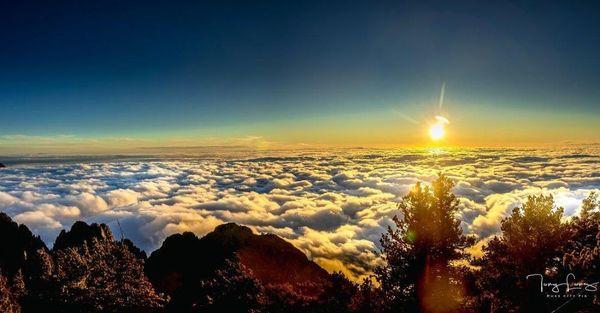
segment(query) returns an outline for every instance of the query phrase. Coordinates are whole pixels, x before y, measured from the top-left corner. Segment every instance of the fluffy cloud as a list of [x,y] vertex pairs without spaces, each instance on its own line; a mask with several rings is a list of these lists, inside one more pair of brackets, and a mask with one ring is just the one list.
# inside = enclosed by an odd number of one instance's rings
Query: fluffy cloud
[[83,216],[93,216],[108,210],[108,206],[106,202],[103,198],[91,193],[85,192],[75,195],[69,195],[65,196],[65,202],[80,209]]
[[141,195],[137,192],[127,189],[116,189],[110,191],[106,193],[106,198],[111,207],[118,207],[130,205],[137,203]]
[[443,153],[420,150],[408,151],[359,150],[328,153],[320,152],[298,155],[294,152],[273,152],[268,156],[255,158],[224,157],[220,159],[189,158],[144,160],[138,159],[66,162],[58,160],[11,166],[0,171],[0,209],[19,222],[27,225],[50,245],[60,230],[68,227],[76,220],[107,223],[117,235],[121,232],[148,252],[158,248],[164,237],[188,230],[202,236],[222,222],[233,222],[248,225],[258,232],[274,233],[288,240],[329,271],[339,270],[354,278],[362,277],[381,261],[378,255],[380,235],[392,224],[392,217],[397,214],[397,203],[416,182],[429,183],[441,171],[457,181],[454,192],[460,199],[460,211],[457,215],[465,232],[476,235],[480,242],[470,251],[476,255],[486,241],[500,231],[501,220],[530,195],[543,193],[553,195],[558,206],[564,207],[566,218],[578,214],[582,201],[591,190],[600,188],[600,158],[595,150],[579,148],[575,150],[454,150]]

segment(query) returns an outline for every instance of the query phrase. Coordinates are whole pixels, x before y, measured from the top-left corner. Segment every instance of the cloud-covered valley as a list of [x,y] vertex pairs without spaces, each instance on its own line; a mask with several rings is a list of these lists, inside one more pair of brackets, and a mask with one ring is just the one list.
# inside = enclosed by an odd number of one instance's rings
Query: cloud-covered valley
[[24,223],[50,245],[60,230],[79,220],[107,223],[118,234],[118,220],[125,235],[148,252],[158,248],[169,234],[189,231],[203,235],[222,222],[234,222],[250,226],[256,231],[274,233],[288,240],[327,270],[341,270],[353,278],[363,275],[380,262],[377,256],[379,236],[392,224],[398,202],[416,182],[431,182],[439,172],[445,173],[457,182],[453,192],[460,198],[461,208],[459,215],[465,232],[476,236],[482,242],[499,232],[501,219],[531,194],[553,194],[557,205],[564,207],[566,217],[578,214],[582,199],[592,190],[600,188],[600,155],[596,147],[579,147],[574,149],[554,150],[513,150],[499,149],[432,151],[424,150],[363,150],[301,153],[297,152],[266,154],[260,157],[178,158],[136,159],[70,162],[18,163],[0,170],[0,209],[20,223]]

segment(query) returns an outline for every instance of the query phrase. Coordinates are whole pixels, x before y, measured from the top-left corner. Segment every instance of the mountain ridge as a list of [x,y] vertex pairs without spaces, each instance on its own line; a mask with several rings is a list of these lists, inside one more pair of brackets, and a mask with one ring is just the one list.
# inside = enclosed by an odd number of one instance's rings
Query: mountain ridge
[[[247,273],[266,286],[278,287],[285,286],[311,296],[319,296],[319,288],[328,280],[329,274],[315,263],[309,260],[306,255],[291,244],[278,236],[271,234],[254,234],[250,228],[232,223],[226,223],[218,226],[211,232],[200,238],[191,233],[176,234],[168,237],[160,248],[153,252],[148,259],[146,273],[159,291],[174,294],[177,289],[186,284],[182,281],[177,281],[183,277],[193,277],[200,278],[209,276],[226,260],[236,259],[245,268]],[[210,255],[195,254],[199,251],[210,251]],[[281,268],[287,270],[282,273]]]

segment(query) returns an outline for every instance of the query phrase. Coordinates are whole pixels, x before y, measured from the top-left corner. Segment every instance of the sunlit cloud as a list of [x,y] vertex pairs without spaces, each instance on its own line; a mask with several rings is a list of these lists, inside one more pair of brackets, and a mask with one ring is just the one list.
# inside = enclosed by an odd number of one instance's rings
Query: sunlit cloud
[[477,236],[479,243],[471,252],[478,255],[477,247],[500,231],[501,220],[530,195],[543,193],[554,195],[556,204],[565,208],[565,218],[578,214],[582,200],[590,191],[600,189],[600,157],[593,146],[576,150],[448,150],[434,154],[427,150],[348,150],[302,153],[297,151],[255,153],[251,155],[211,158],[164,158],[147,161],[132,159],[77,162],[60,164],[52,163],[13,165],[0,171],[0,209],[29,227],[50,245],[60,230],[69,227],[74,221],[103,222],[116,229],[119,221],[126,236],[148,252],[156,249],[168,235],[185,231],[203,235],[222,222],[234,222],[250,226],[256,231],[274,233],[292,242],[311,258],[329,270],[340,270],[354,278],[364,276],[381,261],[378,256],[380,234],[391,225],[393,216],[398,214],[397,203],[416,182],[430,183],[441,171],[457,182],[454,191],[460,202],[459,218],[464,232]]

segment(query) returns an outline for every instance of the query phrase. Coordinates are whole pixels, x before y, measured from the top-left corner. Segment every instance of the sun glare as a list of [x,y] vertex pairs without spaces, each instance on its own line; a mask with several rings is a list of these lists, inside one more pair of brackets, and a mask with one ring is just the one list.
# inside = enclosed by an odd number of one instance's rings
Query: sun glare
[[435,141],[438,141],[445,137],[445,126],[449,124],[450,123],[448,119],[442,116],[438,115],[439,116],[435,116],[435,118],[436,122],[430,126],[429,131],[430,138]]
[[429,132],[431,139],[436,141],[441,139],[443,138],[445,133],[444,126],[445,125],[439,124],[435,124],[430,127]]

